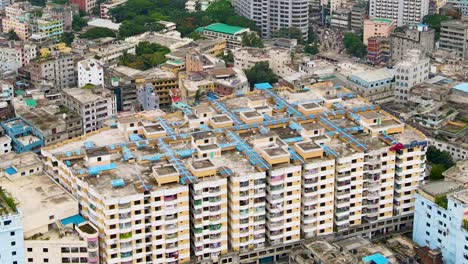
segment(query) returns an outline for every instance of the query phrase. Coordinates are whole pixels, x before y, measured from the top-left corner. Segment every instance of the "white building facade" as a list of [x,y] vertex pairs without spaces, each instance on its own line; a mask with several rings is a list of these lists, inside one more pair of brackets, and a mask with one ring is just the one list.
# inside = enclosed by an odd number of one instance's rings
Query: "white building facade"
[[104,72],[103,68],[97,60],[91,59],[83,60],[77,63],[78,81],[78,87],[81,88],[88,84],[91,84],[97,86],[102,86],[104,82]]
[[404,102],[409,100],[409,93],[412,87],[417,84],[421,83],[429,78],[430,60],[429,58],[425,57],[423,53],[419,50],[409,50],[407,54],[407,59],[402,61],[395,65],[395,100],[397,101]]
[[417,24],[421,21],[424,16],[428,14],[429,10],[429,0],[394,0],[388,1],[374,0],[370,0],[369,7],[369,12],[370,18],[385,18],[392,19],[397,22],[397,26],[401,26],[407,24]]
[[282,0],[278,1],[262,0],[234,0],[233,5],[237,13],[255,21],[260,29],[262,37],[271,37],[273,33],[283,28],[289,28],[294,27],[298,28],[302,31],[304,39],[307,39],[308,35],[309,4],[309,0]]

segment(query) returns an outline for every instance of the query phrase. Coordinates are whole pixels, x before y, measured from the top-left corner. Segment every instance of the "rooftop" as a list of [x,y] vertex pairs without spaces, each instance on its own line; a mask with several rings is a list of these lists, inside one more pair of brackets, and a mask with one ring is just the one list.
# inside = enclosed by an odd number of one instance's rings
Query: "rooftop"
[[109,90],[102,88],[94,87],[92,88],[87,89],[81,88],[67,88],[62,90],[64,93],[74,98],[82,104],[86,104],[91,103],[105,99],[110,97],[113,96]]
[[[78,179],[86,182],[105,198],[126,196],[141,192],[142,186],[155,189],[184,184],[184,179],[193,177],[188,170],[226,167],[239,177],[244,177],[254,173],[301,162],[301,158],[293,152],[294,143],[303,142],[298,145],[307,152],[313,149],[319,149],[319,143],[335,151],[337,156],[348,156],[359,152],[373,150],[386,150],[394,144],[377,135],[372,135],[363,129],[346,132],[350,129],[362,126],[372,129],[376,128],[384,132],[396,127],[404,132],[392,132],[390,136],[396,141],[406,144],[427,144],[425,136],[411,127],[407,127],[398,120],[382,110],[359,97],[342,99],[338,94],[350,92],[346,88],[326,87],[318,87],[299,93],[284,88],[278,89],[258,90],[242,95],[232,95],[216,101],[205,102],[181,112],[168,114],[159,111],[160,120],[140,114],[133,114],[122,116],[117,120],[117,127],[104,129],[59,145],[42,148],[44,155],[49,154],[64,162]],[[180,175],[180,182],[157,185],[154,174],[160,167],[176,169]],[[303,115],[298,109],[300,104],[320,104],[315,115]],[[255,116],[262,115],[262,121],[245,125],[241,116],[245,114]],[[90,157],[106,156],[106,163],[91,164]],[[147,131],[144,133],[134,134],[125,128],[129,122],[136,124],[135,131]],[[203,113],[211,112],[210,122],[200,125]],[[381,119],[381,123],[366,125],[364,118]],[[331,104],[324,104],[322,100],[331,100],[340,104],[339,110]],[[311,133],[301,133],[301,129],[310,130],[321,130],[318,136]],[[328,99],[321,94],[327,91],[338,93]],[[324,159],[333,157],[328,152]],[[119,181],[118,187],[112,184]],[[160,132],[155,139],[156,134],[150,132]],[[263,113],[261,109],[266,109],[267,113]]]
[[378,69],[371,71],[366,71],[352,74],[352,77],[357,77],[369,83],[371,83],[384,80],[393,78],[394,75],[393,72],[385,68],[380,68],[382,69]]
[[454,86],[453,89],[455,89],[463,92],[468,93],[468,83],[464,82],[465,83],[460,83]]
[[462,189],[463,187],[458,183],[451,181],[435,181],[437,182],[432,182],[428,184],[424,185],[423,185],[419,188],[422,190],[433,197],[441,195],[446,195]]
[[459,183],[464,185],[468,187],[468,160],[460,160],[453,166],[444,172],[443,174],[445,178]]
[[230,35],[234,35],[243,31],[247,30],[247,28],[237,27],[239,26],[233,26],[221,23],[213,23],[215,24],[208,25],[208,26],[197,29],[199,31],[207,30],[208,31],[212,31],[216,32]]
[[25,231],[34,229],[37,224],[37,219],[43,217],[42,215],[53,210],[60,214],[62,211],[67,213],[69,208],[74,208],[78,211],[78,206],[76,200],[65,189],[44,173],[40,173],[19,178],[12,181],[5,177],[0,177],[0,185],[10,193],[15,193],[15,200],[16,200],[24,218],[23,223]]

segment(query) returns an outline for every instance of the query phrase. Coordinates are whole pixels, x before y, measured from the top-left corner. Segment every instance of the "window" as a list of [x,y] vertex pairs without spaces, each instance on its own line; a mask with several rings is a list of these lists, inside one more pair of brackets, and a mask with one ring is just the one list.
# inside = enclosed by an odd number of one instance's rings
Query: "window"
[[43,261],[44,263],[48,263],[49,262],[48,258],[44,258]]
[[10,231],[10,236],[15,236],[15,232],[13,230],[11,233]]
[[33,262],[33,258],[28,258],[28,262]]
[[46,253],[48,252],[48,248],[43,248],[43,252]]

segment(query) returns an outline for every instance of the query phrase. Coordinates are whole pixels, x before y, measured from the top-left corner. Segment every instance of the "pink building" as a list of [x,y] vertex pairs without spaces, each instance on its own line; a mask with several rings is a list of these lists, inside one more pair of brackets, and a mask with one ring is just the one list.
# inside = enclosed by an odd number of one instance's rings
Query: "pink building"
[[368,43],[368,38],[371,37],[389,37],[393,30],[396,26],[396,24],[393,20],[389,19],[379,18],[373,18],[369,19],[364,20],[364,26],[363,41],[366,46]]
[[80,10],[87,13],[91,13],[93,10],[93,8],[97,7],[97,1],[95,0],[71,0],[70,2],[77,5]]

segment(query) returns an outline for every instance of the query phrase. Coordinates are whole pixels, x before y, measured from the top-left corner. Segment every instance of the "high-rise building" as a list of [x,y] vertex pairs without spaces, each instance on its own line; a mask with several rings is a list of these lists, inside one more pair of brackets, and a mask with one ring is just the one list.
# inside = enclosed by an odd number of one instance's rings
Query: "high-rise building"
[[[415,206],[414,219],[413,240],[420,246],[425,246],[432,250],[441,250],[443,263],[468,263],[468,199],[468,190],[460,183],[449,181],[441,181],[428,184],[419,188],[415,196]],[[458,177],[463,177],[460,173]]]
[[406,54],[408,50],[414,49],[418,49],[424,52],[422,53],[431,52],[434,48],[435,34],[435,30],[430,28],[426,25],[420,24],[416,27],[398,27],[392,32],[390,37],[391,41],[391,58],[393,62],[397,62],[402,60],[406,58]]
[[413,49],[408,51],[406,55],[406,59],[400,62],[395,65],[395,100],[400,101],[407,101],[409,98],[409,92],[413,86],[420,83],[429,78],[430,59],[426,57],[424,53],[417,49]]
[[234,0],[233,5],[237,13],[250,19],[256,22],[258,27],[261,31],[262,37],[272,37],[273,33],[283,28],[289,28],[294,27],[298,28],[302,31],[304,39],[307,39],[308,35],[309,17],[309,0],[282,0],[278,1],[262,0]]
[[371,18],[385,18],[392,19],[397,22],[397,26],[409,25],[413,24],[414,25],[420,23],[423,17],[428,14],[429,10],[429,0],[392,0],[388,1],[376,0],[371,0],[369,6],[369,14]]
[[331,84],[319,84],[299,94],[284,88],[274,92],[269,84],[256,84],[257,91],[241,94],[234,94],[191,107],[179,102],[180,112],[167,114],[160,110],[152,110],[119,116],[115,125],[57,145],[42,148],[46,170],[77,198],[83,216],[98,228],[101,263],[138,262],[167,263],[194,261],[201,263],[220,263],[229,251],[240,252],[290,244],[306,238],[340,232],[391,219],[397,215],[412,214],[414,203],[412,197],[416,187],[424,178],[425,153],[427,142],[424,135],[342,87],[338,90]]
[[440,49],[456,52],[455,53],[459,56],[464,59],[468,59],[468,20],[464,19],[460,20],[446,21],[441,23],[441,28],[439,44]]
[[390,19],[374,18],[370,18],[372,19],[368,19],[364,20],[363,35],[363,43],[367,45],[368,43],[368,38],[373,37],[389,37],[391,33],[394,29],[396,25],[394,20]]

